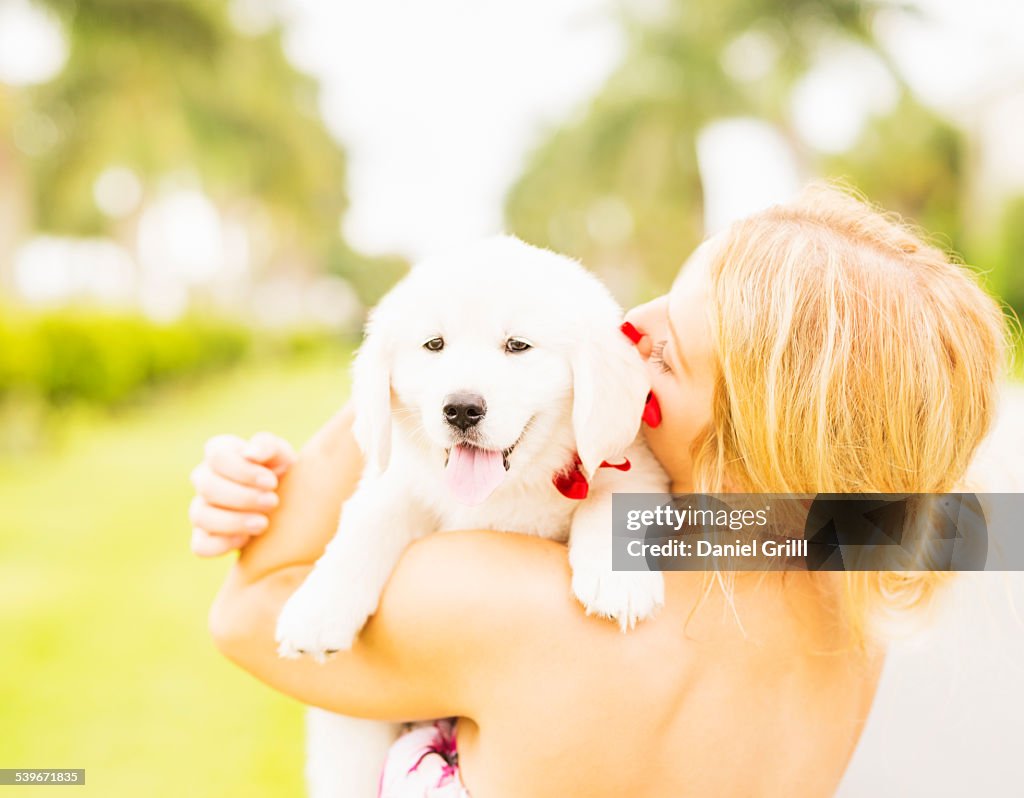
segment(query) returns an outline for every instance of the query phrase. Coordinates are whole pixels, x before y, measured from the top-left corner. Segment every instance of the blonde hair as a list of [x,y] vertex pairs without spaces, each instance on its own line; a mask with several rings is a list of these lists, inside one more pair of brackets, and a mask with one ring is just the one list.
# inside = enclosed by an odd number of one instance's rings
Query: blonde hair
[[[712,421],[694,445],[694,473],[697,490],[788,493],[850,492],[923,493],[951,491],[962,480],[974,453],[993,420],[1006,346],[1006,324],[1000,306],[982,290],[974,274],[922,239],[901,222],[830,186],[809,187],[794,203],[776,206],[736,223],[712,243],[710,324],[718,359]],[[862,637],[873,611],[924,607],[948,573],[870,571],[846,573],[846,609],[851,627]]]

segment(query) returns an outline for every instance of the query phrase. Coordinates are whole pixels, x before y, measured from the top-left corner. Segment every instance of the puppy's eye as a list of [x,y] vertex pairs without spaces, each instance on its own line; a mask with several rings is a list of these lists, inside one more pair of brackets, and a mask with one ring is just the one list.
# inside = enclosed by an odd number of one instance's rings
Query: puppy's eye
[[433,352],[441,351],[444,347],[444,340],[440,336],[427,341],[423,344],[423,348]]
[[516,338],[511,338],[506,341],[505,347],[505,351],[511,353],[518,353],[526,351],[532,348],[532,344],[522,339]]

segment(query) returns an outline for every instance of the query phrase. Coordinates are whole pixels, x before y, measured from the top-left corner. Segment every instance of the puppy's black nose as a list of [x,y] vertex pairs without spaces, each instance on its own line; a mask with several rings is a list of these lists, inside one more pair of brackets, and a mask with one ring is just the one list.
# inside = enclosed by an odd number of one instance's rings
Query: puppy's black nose
[[464,432],[468,429],[478,424],[484,417],[486,413],[486,403],[482,396],[473,393],[459,392],[448,396],[443,407],[443,414],[446,422]]

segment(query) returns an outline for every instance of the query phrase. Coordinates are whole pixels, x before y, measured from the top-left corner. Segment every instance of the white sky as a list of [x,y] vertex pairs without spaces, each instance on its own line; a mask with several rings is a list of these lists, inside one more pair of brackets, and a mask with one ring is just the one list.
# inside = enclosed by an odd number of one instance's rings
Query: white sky
[[0,0],[0,82],[16,86],[27,85],[45,81],[56,75],[66,60],[66,44],[59,25],[50,13],[26,0]]
[[896,63],[922,98],[938,107],[963,113],[986,95],[1024,86],[1024,2],[1020,0],[912,0],[926,15],[921,20],[888,11],[880,16],[877,32]]
[[597,90],[622,55],[619,32],[609,19],[605,0],[521,0],[511,3],[488,0],[437,0],[427,3],[399,0],[323,2],[316,0],[292,0],[293,16],[286,48],[293,61],[322,80],[324,113],[333,132],[344,141],[350,156],[349,187],[353,203],[345,221],[345,232],[355,246],[368,252],[395,252],[417,255],[461,239],[500,228],[503,194],[524,163],[525,155],[547,126],[555,126]]

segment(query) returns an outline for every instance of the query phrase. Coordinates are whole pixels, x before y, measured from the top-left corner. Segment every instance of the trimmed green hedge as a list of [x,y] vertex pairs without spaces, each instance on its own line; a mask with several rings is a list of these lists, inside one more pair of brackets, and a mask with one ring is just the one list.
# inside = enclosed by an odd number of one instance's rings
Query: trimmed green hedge
[[243,326],[221,322],[186,320],[159,326],[141,317],[64,311],[45,315],[0,315],[0,399],[13,394],[35,395],[52,407],[79,402],[112,407],[151,387],[221,369],[242,359],[254,344],[251,332]]

